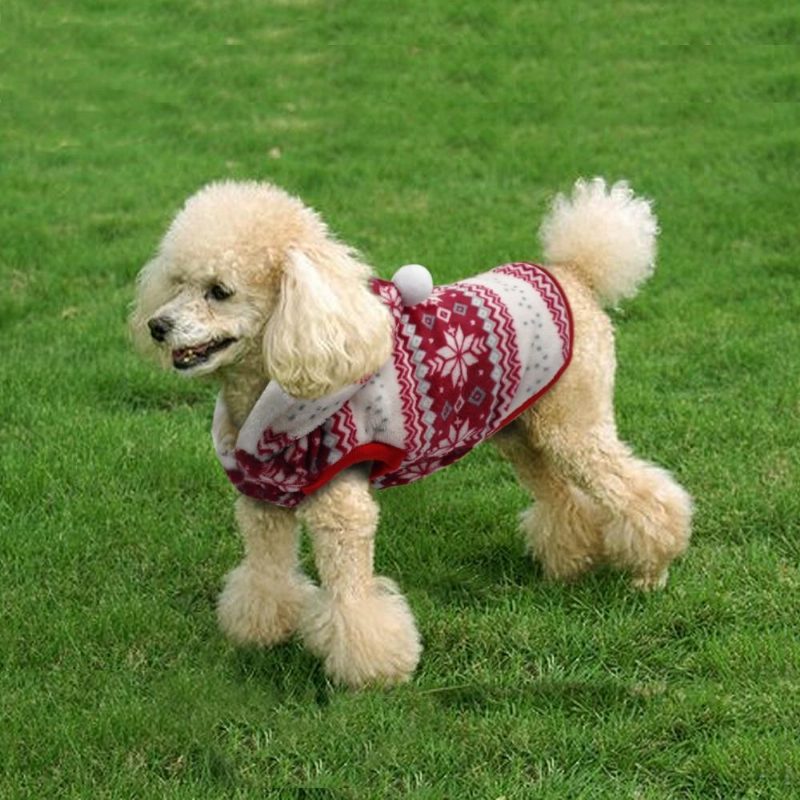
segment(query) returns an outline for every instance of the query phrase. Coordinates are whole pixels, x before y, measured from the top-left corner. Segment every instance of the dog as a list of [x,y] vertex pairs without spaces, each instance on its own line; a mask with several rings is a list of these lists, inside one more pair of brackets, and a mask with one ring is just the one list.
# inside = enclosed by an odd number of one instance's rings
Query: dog
[[[490,437],[536,502],[520,518],[528,549],[550,579],[573,580],[601,563],[628,571],[638,590],[663,588],[670,563],[687,549],[691,531],[692,499],[666,470],[637,458],[617,434],[613,410],[615,355],[612,323],[603,309],[633,295],[654,270],[658,226],[649,201],[635,196],[625,181],[609,186],[600,178],[576,183],[571,196],[558,195],[540,229],[545,267],[521,262],[435,291],[378,280],[356,251],[334,237],[316,211],[269,183],[228,181],[209,184],[188,199],[169,227],[157,251],[139,275],[131,326],[138,348],[184,376],[212,376],[221,386],[214,422],[214,437],[221,463],[240,490],[235,515],[245,546],[244,560],[228,574],[216,608],[221,629],[235,644],[275,645],[298,632],[333,681],[353,687],[403,682],[412,676],[421,654],[420,637],[406,599],[391,580],[373,574],[374,539],[379,515],[374,488],[405,482],[453,461],[477,442],[464,437],[465,424],[448,426],[447,418],[481,396],[474,376],[501,378],[500,355],[478,372],[480,353],[497,349],[501,326],[481,304],[491,294],[526,343],[515,376],[534,366],[530,357],[540,340],[552,357],[550,369],[522,388],[490,392],[496,404],[482,416],[482,438]],[[430,390],[432,372],[444,372],[439,413],[419,402],[425,424],[441,426],[443,446],[421,456],[405,439],[413,422],[401,397]],[[401,391],[385,384],[406,381],[398,371],[397,341],[405,334],[408,347],[424,348],[424,326],[437,314],[451,326],[431,339],[430,359],[409,364],[419,384]],[[297,552],[301,523],[311,535],[320,586],[303,574]],[[347,417],[351,430],[373,426],[344,453],[337,445]],[[471,313],[474,337],[452,324],[452,314]],[[533,292],[537,281],[550,300],[540,308]],[[376,417],[374,400],[380,393],[385,406]]]

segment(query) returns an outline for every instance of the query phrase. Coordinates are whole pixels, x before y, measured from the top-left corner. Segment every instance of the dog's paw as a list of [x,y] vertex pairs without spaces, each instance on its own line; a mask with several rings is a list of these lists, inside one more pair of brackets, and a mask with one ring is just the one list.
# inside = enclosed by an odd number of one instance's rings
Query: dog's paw
[[274,575],[257,570],[244,562],[228,573],[217,606],[217,616],[220,627],[228,639],[239,645],[252,644],[262,646],[270,646],[288,639],[297,628],[304,607],[310,603],[317,589],[310,580],[301,575]]
[[631,586],[635,589],[644,592],[658,591],[665,588],[668,580],[669,571],[665,568],[663,571],[654,573],[646,573],[634,576],[631,580]]
[[326,671],[334,682],[356,688],[369,684],[389,685],[408,681],[418,663],[422,647],[413,617],[405,599],[389,579],[377,578],[367,595],[350,598],[333,597],[324,591],[320,592],[306,609],[301,625],[302,636],[308,648],[323,659]]

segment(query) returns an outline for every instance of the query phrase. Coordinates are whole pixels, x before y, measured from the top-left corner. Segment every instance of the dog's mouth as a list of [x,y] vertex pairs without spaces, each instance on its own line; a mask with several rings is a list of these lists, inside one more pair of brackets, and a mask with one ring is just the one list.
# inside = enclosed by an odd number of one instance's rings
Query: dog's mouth
[[172,351],[172,359],[174,368],[180,370],[186,370],[207,362],[211,356],[223,350],[235,342],[236,338],[226,338],[218,340],[214,340],[190,347],[176,349]]

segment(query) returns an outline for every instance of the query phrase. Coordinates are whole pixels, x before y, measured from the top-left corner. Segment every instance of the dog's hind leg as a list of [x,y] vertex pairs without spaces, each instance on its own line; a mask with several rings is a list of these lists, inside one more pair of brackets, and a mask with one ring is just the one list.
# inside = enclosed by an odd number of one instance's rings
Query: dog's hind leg
[[525,421],[530,424],[550,473],[576,485],[606,514],[602,537],[603,558],[613,565],[630,571],[633,576],[633,586],[645,590],[660,588],[666,584],[669,563],[686,549],[689,540],[692,506],[690,497],[667,471],[636,457],[627,445],[618,439],[613,424],[599,424],[587,427],[565,425],[560,415],[551,416],[547,405],[543,403]]
[[295,513],[277,506],[256,501],[241,495],[237,500],[236,517],[245,545],[246,555],[242,562],[226,576],[224,588],[218,600],[217,613],[220,626],[227,637],[237,644],[271,645],[286,639],[296,630],[302,610],[316,590],[312,583],[301,571],[298,560],[299,525]]
[[[610,321],[591,298],[590,292],[565,270],[558,276],[570,299],[575,327],[575,340],[572,361],[556,385],[531,408],[525,411],[513,424],[538,460],[531,468],[535,492],[551,498],[550,508],[566,503],[559,515],[575,516],[576,509],[587,510],[587,506],[571,487],[577,487],[605,517],[602,523],[602,559],[632,572],[634,585],[645,590],[665,585],[669,563],[686,549],[689,540],[692,504],[689,496],[668,472],[636,457],[618,437],[614,420],[613,398],[615,363],[614,342]],[[590,511],[589,517],[599,522],[602,518]],[[530,521],[538,524],[535,508]],[[586,520],[586,512],[578,516]]]
[[401,682],[409,678],[419,660],[421,646],[413,617],[404,597],[389,579],[373,576],[374,539],[378,521],[378,507],[371,494],[366,473],[357,468],[343,473],[304,502],[298,511],[310,531],[322,590],[305,610],[300,630],[309,649],[324,659],[326,671],[334,681],[355,687],[371,683],[387,684]]
[[507,458],[514,468],[520,483],[533,497],[536,502],[521,515],[520,526],[529,552],[540,564],[548,577],[558,580],[576,579],[603,559],[603,529],[610,516],[583,492],[550,468],[544,455],[531,447],[521,427],[514,423],[493,439],[501,454]]

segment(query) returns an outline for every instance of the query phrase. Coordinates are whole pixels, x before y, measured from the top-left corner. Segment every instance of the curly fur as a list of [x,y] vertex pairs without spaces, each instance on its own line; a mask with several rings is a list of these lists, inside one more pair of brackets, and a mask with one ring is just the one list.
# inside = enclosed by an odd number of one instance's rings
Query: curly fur
[[589,181],[579,180],[575,185],[572,197],[557,196],[548,215],[542,223],[540,234],[545,258],[549,264],[571,267],[594,291],[603,304],[614,305],[623,299],[633,297],[641,285],[652,273],[655,267],[657,223],[649,201],[635,196],[626,182],[620,180],[608,190],[602,177]]
[[[318,398],[377,370],[390,355],[391,327],[388,312],[366,285],[371,271],[356,252],[334,238],[318,215],[297,199],[268,183],[211,183],[188,200],[167,231],[156,255],[141,271],[131,325],[139,348],[191,376],[213,375],[220,383],[234,427],[240,426],[271,378],[295,395]],[[691,498],[665,470],[638,459],[617,436],[613,410],[615,359],[612,326],[601,306],[632,296],[653,270],[657,224],[649,202],[636,197],[623,181],[608,188],[603,180],[578,181],[571,197],[558,196],[541,229],[545,255],[569,300],[574,319],[574,349],[571,364],[554,388],[494,438],[536,503],[522,518],[522,529],[530,552],[552,579],[572,579],[599,564],[608,563],[631,572],[633,585],[643,590],[663,587],[670,562],[684,551],[690,538]],[[351,686],[401,682],[411,675],[421,654],[421,641],[408,605],[393,582],[373,574],[374,539],[379,514],[364,471],[357,468],[345,471],[292,512],[242,497],[237,502],[237,519],[245,544],[245,560],[228,575],[217,607],[220,626],[234,643],[275,644],[297,631],[335,681]],[[302,573],[297,556],[300,521],[310,530],[320,585],[319,589]]]
[[325,248],[292,249],[288,254],[277,304],[265,330],[263,348],[266,369],[291,395],[304,398],[319,397],[375,371],[386,362],[391,352],[391,320],[384,305],[375,302],[375,296],[366,286],[369,270],[352,257],[345,247],[329,246]]

